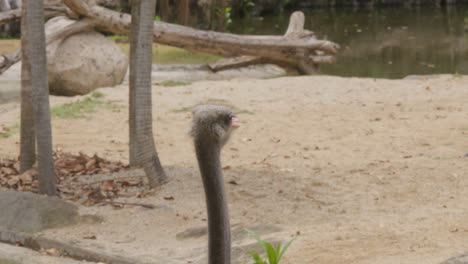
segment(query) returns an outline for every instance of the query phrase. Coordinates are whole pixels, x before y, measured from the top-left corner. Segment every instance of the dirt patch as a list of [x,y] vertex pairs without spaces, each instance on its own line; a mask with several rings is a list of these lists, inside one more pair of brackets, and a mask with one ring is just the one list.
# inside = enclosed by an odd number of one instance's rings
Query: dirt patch
[[[285,255],[284,263],[380,263],[436,263],[467,250],[466,243],[468,228],[468,157],[468,78],[456,75],[414,80],[384,80],[330,77],[299,77],[268,80],[242,80],[203,82],[174,87],[154,86],[154,136],[162,162],[167,166],[171,181],[148,197],[120,197],[121,201],[154,204],[156,209],[128,206],[122,209],[106,206],[81,208],[82,213],[102,215],[105,221],[101,224],[87,224],[47,231],[46,235],[109,251],[123,252],[130,257],[156,261],[160,255],[181,263],[201,263],[206,253],[206,235],[181,240],[176,238],[181,232],[207,225],[202,188],[191,140],[187,134],[191,117],[190,111],[180,111],[201,102],[217,100],[236,107],[243,125],[222,152],[232,224],[241,226],[272,225],[281,228],[264,235],[266,239],[286,241],[297,233],[301,234]],[[100,89],[106,99],[119,102],[125,107],[116,111],[101,109],[80,120],[53,119],[53,144],[67,152],[93,154],[112,160],[126,162],[128,155],[128,113],[126,109],[128,91],[125,86]],[[0,139],[0,157],[15,158],[18,154],[18,134]],[[1,106],[0,123],[9,126],[18,122],[19,112],[17,102]],[[53,106],[78,99],[51,97]],[[233,243],[236,248],[251,244],[251,239],[245,238]],[[85,239],[95,235],[93,240]]]

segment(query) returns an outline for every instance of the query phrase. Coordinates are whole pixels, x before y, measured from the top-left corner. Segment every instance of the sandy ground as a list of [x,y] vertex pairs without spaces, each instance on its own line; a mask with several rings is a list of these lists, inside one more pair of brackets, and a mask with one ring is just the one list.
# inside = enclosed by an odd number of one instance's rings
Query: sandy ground
[[[215,101],[234,106],[243,124],[223,151],[223,162],[226,181],[235,181],[237,185],[227,184],[230,212],[235,231],[234,246],[248,245],[253,241],[243,236],[240,227],[264,226],[264,237],[284,241],[300,233],[285,257],[285,264],[386,263],[437,263],[454,255],[468,251],[468,187],[468,77],[446,75],[429,79],[399,80],[383,80],[333,77],[291,77],[267,80],[242,80],[199,82],[187,86],[169,87],[153,86],[155,138],[162,162],[167,166],[171,181],[147,198],[129,198],[125,200],[157,204],[155,211],[132,206],[118,210],[108,206],[81,208],[82,212],[102,215],[105,221],[101,224],[86,224],[43,232],[47,235],[108,252],[116,252],[155,263],[170,263],[161,259],[169,259],[175,263],[202,263],[205,254],[206,236],[183,238],[179,233],[206,226],[203,192],[190,139],[187,135],[191,114],[186,109],[200,102]],[[125,107],[118,111],[101,110],[85,119],[67,120],[53,119],[53,135],[55,146],[70,152],[96,153],[112,160],[125,160],[127,156],[128,121],[126,108],[128,91],[125,86],[100,89],[108,100],[116,100]],[[8,139],[0,139],[0,157],[15,157],[18,153],[18,134]],[[0,124],[14,124],[18,119],[18,104],[0,105]],[[51,97],[53,105],[77,99]],[[84,238],[96,235],[94,240]]]

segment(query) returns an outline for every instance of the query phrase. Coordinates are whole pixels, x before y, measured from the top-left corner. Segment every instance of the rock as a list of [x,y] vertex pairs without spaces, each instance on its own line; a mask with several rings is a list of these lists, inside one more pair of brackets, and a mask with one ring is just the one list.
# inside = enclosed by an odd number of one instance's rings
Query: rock
[[183,231],[176,234],[176,238],[180,240],[192,238],[198,238],[207,235],[207,227],[192,227],[194,228],[189,228]]
[[[109,40],[101,34],[94,31],[89,31],[72,35],[64,40],[58,40],[48,45],[47,49],[48,71],[50,94],[73,96],[86,94],[100,87],[114,86],[122,83],[125,77],[128,65],[128,58],[120,49],[116,44]],[[46,22],[46,35],[75,22],[65,17],[56,17]]]
[[61,257],[54,257],[41,254],[32,250],[21,247],[4,244],[0,244],[0,264],[28,264],[32,263],[37,264],[84,264],[92,262],[80,261],[74,260]]
[[264,224],[258,224],[252,226],[246,227],[240,226],[232,229],[232,236],[234,241],[239,241],[249,237],[245,229],[246,228],[252,231],[258,235],[262,237],[266,235],[269,235],[282,231],[280,227],[272,225]]
[[468,264],[468,253],[454,257],[451,258],[441,263],[442,264]]
[[[189,228],[181,232],[176,234],[176,238],[180,240],[194,238],[198,238],[207,235],[208,231],[206,226],[202,227],[197,227]],[[281,228],[273,225],[267,225],[259,224],[252,226],[246,228],[250,230],[261,236],[278,232],[282,230]],[[244,226],[237,224],[231,226],[231,233],[232,241],[239,241],[248,237]]]
[[11,191],[0,191],[0,229],[10,230],[31,233],[50,228],[60,227],[76,223],[80,219],[77,206],[73,204],[64,201],[56,197],[49,197],[32,193]]
[[80,261],[74,260],[61,257],[54,257],[41,254],[32,250],[21,247],[13,246],[5,244],[0,244],[0,264],[28,264],[32,263],[37,264],[81,264],[90,263],[92,262]]

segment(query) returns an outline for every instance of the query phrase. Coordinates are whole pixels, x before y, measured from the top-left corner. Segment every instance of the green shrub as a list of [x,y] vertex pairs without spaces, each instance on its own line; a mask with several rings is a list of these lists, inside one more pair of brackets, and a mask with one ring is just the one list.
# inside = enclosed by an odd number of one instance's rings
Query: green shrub
[[250,236],[257,240],[258,244],[261,245],[265,255],[266,255],[267,259],[264,259],[260,254],[256,252],[250,251],[249,252],[255,264],[278,264],[282,258],[284,254],[291,244],[297,237],[295,237],[289,241],[282,247],[281,243],[277,243],[276,248],[272,243],[262,240],[257,234],[250,230],[245,229],[249,236]]

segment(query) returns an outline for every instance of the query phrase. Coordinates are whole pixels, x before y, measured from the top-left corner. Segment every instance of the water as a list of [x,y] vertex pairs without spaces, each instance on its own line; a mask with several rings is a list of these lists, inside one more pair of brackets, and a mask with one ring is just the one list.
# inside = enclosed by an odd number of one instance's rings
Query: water
[[[398,8],[360,9],[346,8],[302,10],[306,13],[306,28],[315,32],[319,39],[328,39],[338,43],[342,47],[337,57],[337,64],[321,66],[321,72],[329,75],[387,78],[400,78],[410,75],[419,75],[449,73],[468,74],[468,6],[454,6],[448,8],[423,7],[414,9]],[[253,18],[235,19],[230,29],[233,33],[254,34],[284,34],[288,24],[289,14],[259,18]]]

